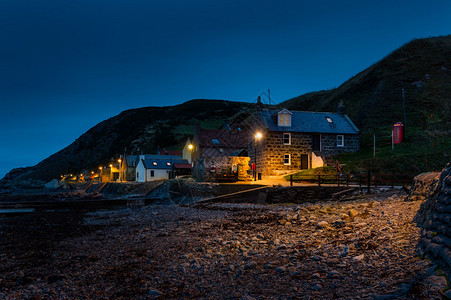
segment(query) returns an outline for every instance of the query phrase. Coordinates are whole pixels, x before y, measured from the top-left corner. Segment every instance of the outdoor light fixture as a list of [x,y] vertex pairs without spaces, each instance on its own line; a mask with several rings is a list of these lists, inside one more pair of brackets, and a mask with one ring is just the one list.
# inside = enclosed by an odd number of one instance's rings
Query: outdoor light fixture
[[111,169],[113,166],[111,163],[110,165],[109,165]]
[[118,159],[118,163],[121,163],[123,161],[120,159]]
[[258,131],[255,135],[255,143],[254,147],[255,155],[255,162],[254,167],[255,165],[254,172],[254,181],[258,180],[257,179],[257,147],[257,141],[261,139],[262,138],[262,134],[259,132]]
[[192,150],[193,149],[193,145],[191,144],[189,144],[188,147],[189,150]]

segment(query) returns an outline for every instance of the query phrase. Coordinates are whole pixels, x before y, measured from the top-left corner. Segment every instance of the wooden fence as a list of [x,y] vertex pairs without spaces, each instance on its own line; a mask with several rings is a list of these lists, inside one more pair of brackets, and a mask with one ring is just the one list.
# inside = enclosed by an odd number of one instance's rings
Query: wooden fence
[[324,175],[298,175],[294,178],[290,174],[290,185],[292,186],[294,182],[311,183],[317,184],[319,187],[322,184],[332,184],[349,186],[351,184],[358,185],[361,189],[364,185],[370,193],[371,186],[377,187],[380,186],[389,186],[393,187],[396,185],[402,186],[411,184],[413,180],[413,176],[402,174],[379,174],[368,171],[367,173],[355,174],[348,174]]

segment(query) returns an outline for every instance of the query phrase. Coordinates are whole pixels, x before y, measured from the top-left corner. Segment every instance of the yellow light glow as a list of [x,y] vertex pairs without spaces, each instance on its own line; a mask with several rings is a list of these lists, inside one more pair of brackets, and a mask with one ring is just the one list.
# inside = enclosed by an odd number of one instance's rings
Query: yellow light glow
[[99,166],[99,170],[102,170],[104,168],[100,167]]
[[91,174],[94,174],[94,171],[91,171]]
[[123,161],[120,159],[118,159],[118,163],[121,163]]
[[262,138],[262,134],[259,132],[257,132],[255,136],[256,139],[258,139]]
[[191,144],[189,144],[188,147],[189,150],[192,150],[193,149],[193,145]]
[[111,163],[110,165],[109,165],[111,169],[113,166]]

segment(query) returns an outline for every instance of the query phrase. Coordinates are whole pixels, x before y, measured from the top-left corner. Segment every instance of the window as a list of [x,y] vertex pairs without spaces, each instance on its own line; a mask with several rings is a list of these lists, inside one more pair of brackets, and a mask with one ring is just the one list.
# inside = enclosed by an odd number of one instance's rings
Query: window
[[217,139],[212,139],[212,143],[215,144],[219,144],[219,140]]
[[223,148],[219,148],[219,152],[223,153],[224,149],[223,151]]
[[291,145],[291,134],[289,133],[284,133],[283,136],[283,144],[286,145]]
[[281,126],[291,126],[291,115],[288,113],[279,113],[278,116],[278,125]]
[[154,177],[154,170],[151,170],[150,172],[150,176],[153,177]]
[[337,135],[337,147],[344,147],[344,136],[342,135]]
[[291,165],[291,154],[284,154],[284,165]]

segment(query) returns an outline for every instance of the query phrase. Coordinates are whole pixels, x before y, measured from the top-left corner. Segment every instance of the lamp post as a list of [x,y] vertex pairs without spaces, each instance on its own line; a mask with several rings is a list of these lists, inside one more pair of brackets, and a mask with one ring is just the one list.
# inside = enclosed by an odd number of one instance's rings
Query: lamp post
[[99,182],[102,182],[102,171],[103,167],[100,166],[99,169]]
[[122,160],[120,159],[118,159],[119,167],[119,181],[122,182],[122,177],[123,179],[122,172]]
[[258,180],[257,179],[257,173],[258,175],[257,170],[257,141],[261,139],[262,138],[262,134],[259,132],[258,131],[255,135],[255,148],[254,146],[255,154],[255,164],[254,177],[254,181]]

